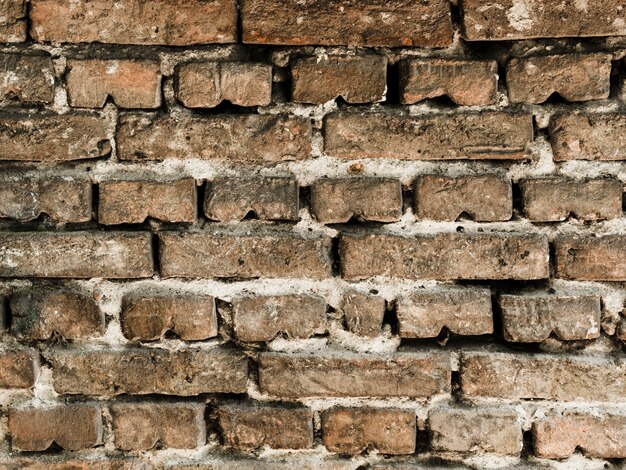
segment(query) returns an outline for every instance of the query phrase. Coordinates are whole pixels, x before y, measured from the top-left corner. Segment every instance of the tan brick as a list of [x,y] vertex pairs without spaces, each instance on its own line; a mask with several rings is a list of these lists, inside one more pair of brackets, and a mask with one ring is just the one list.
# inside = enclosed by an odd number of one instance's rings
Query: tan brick
[[452,333],[460,335],[481,335],[493,333],[493,321],[491,301],[491,293],[489,289],[454,290],[449,289],[438,291],[417,291],[410,295],[402,297],[397,300],[397,314],[399,325],[399,336],[405,338],[433,338],[438,336],[444,327]]
[[129,232],[20,232],[0,234],[0,277],[82,278],[102,277],[107,278],[139,278],[153,276],[153,265],[150,233]]
[[540,342],[546,340],[552,332],[562,340],[584,340],[596,338],[600,336],[601,306],[600,298],[595,296],[576,296],[542,295],[501,295],[498,300],[502,314],[504,337],[507,341],[520,342]]
[[185,449],[192,449],[206,444],[206,425],[204,419],[205,403],[173,402],[155,402],[153,403],[115,403],[109,406],[112,418],[112,423],[115,445],[116,449],[138,451],[153,449],[158,445],[164,448]]
[[595,238],[583,238],[576,236],[561,236],[556,239],[555,246],[556,277],[566,279],[608,281],[626,281],[626,237],[622,235],[608,235]]
[[219,406],[218,411],[219,422],[225,445],[239,449],[259,449],[265,446],[276,449],[310,449],[313,445],[313,417],[310,409],[302,407],[283,407],[267,405],[232,404]]
[[177,77],[176,98],[185,106],[189,108],[212,108],[218,105],[223,101],[228,101],[233,104],[241,106],[265,106],[271,104],[272,84],[272,66],[267,64],[246,62],[200,62],[183,64],[177,68]]
[[343,98],[346,102],[356,104],[376,102],[382,101],[385,97],[387,85],[387,60],[385,56],[367,55],[358,56],[334,56],[308,57],[296,60],[291,69],[292,83],[292,101],[302,103],[321,104],[339,97]]
[[101,182],[99,186],[99,197],[98,218],[100,223],[108,225],[127,223],[143,223],[148,217],[168,222],[194,222],[197,216],[196,203],[196,184],[194,178],[185,178],[180,180],[156,182],[147,180],[137,181],[109,181]]
[[23,42],[27,40],[26,5],[26,0],[0,0],[0,42],[6,43]]
[[63,456],[59,458],[54,458],[38,456],[34,458],[12,458],[8,463],[0,462],[0,470],[147,470],[145,466],[140,460],[136,460],[132,458],[117,458],[108,456],[103,459],[96,460],[90,459],[77,459],[67,458]]
[[389,158],[405,160],[423,160],[498,159],[512,160],[528,158],[527,146],[533,141],[533,129],[531,116],[527,114],[515,114],[500,112],[488,112],[465,114],[446,114],[431,116],[416,116],[398,115],[379,112],[359,113],[338,112],[327,116],[325,122],[325,151],[330,156],[346,158]]
[[386,306],[385,299],[377,296],[365,294],[355,291],[347,291],[344,295],[341,310],[343,314],[348,330],[354,334],[371,337],[378,336],[381,332]]
[[506,75],[509,98],[512,103],[528,103],[539,104],[547,100],[553,93],[557,93],[567,101],[579,101],[600,100],[608,98],[610,90],[611,60],[612,56],[608,54],[570,54],[523,58],[514,58],[507,65]]
[[[192,116],[164,117],[152,114],[124,114],[120,118],[117,134],[117,149],[120,160],[161,160],[170,158],[185,159],[196,158],[206,160],[226,160],[230,162],[245,162],[274,163],[291,160],[300,160],[309,157],[311,149],[311,124],[309,119],[276,115],[224,115],[204,117]],[[1,142],[1,120],[0,122],[0,144]]]
[[[313,454],[313,457],[308,457],[308,453],[301,452],[297,453],[285,453],[281,452],[282,457],[269,458],[261,457],[247,457],[243,455],[221,455],[216,458],[202,461],[192,460],[185,463],[168,463],[162,468],[165,470],[296,470],[300,469],[307,470],[357,470],[359,465],[353,461],[344,459],[323,457]],[[300,454],[306,457],[296,457]]]
[[299,220],[299,192],[297,180],[291,177],[255,177],[253,178],[221,178],[213,180],[207,183],[206,197],[204,203],[204,212],[208,218],[220,221],[232,221],[244,219],[249,212],[253,210],[256,217],[263,220]]
[[392,222],[400,220],[402,213],[402,190],[400,181],[386,178],[347,178],[345,179],[327,179],[319,180],[311,186],[311,211],[314,217],[323,224],[340,223],[348,222],[352,217],[365,221]]
[[157,295],[152,295],[136,293],[123,296],[120,318],[123,333],[126,338],[133,341],[151,341],[163,339],[167,332],[173,332],[180,340],[202,340],[217,336],[218,332],[218,325],[214,297],[202,295],[169,295],[165,293]]
[[442,0],[436,0],[426,3],[417,3],[407,0],[371,0],[355,3],[348,0],[333,1],[329,0],[307,0],[300,2],[293,0],[244,0],[241,12],[244,43],[302,45],[310,44],[333,45],[392,46],[446,47],[452,43],[452,29],[449,4]]
[[2,374],[0,374],[0,389],[16,389],[20,388],[24,389],[33,387],[37,374],[37,363],[33,354],[27,351],[15,351],[0,349],[0,370],[2,370]]
[[442,353],[397,353],[384,358],[375,355],[318,351],[313,355],[306,353],[285,354],[281,353],[261,353],[259,357],[259,384],[261,392],[285,398],[320,397],[404,397],[420,398],[449,393],[451,377],[449,356]]
[[[54,85],[55,79],[53,65],[50,56],[28,56],[0,53],[0,98],[4,104],[18,103],[23,104],[44,104],[51,103],[54,99]],[[0,24],[0,39],[2,35],[2,28]],[[0,16],[3,10],[0,5]]]
[[455,103],[462,106],[482,106],[495,104],[497,97],[497,87],[498,79],[497,62],[484,60],[430,59],[406,59],[400,62],[400,92],[401,102],[405,104],[412,104],[426,99],[447,96]]
[[415,184],[415,213],[418,218],[425,219],[452,221],[456,220],[463,215],[467,215],[477,222],[506,221],[512,217],[512,188],[511,183],[507,178],[490,174],[453,177],[434,175],[425,175],[418,178]]
[[66,450],[72,451],[91,448],[102,443],[102,420],[100,407],[96,405],[75,404],[41,408],[9,409],[9,430],[13,450],[26,451],[46,451],[54,442]]
[[440,233],[431,235],[418,235],[410,237],[377,234],[361,235],[343,234],[340,240],[339,250],[343,278],[347,280],[360,280],[378,276],[385,276],[409,279],[462,280],[516,280],[544,279],[548,277],[548,242],[543,236],[531,234],[478,233],[474,234]]
[[217,0],[208,2],[197,0],[181,2],[177,0],[158,0],[146,3],[142,0],[100,0],[77,3],[71,0],[32,0],[30,15],[32,22],[31,34],[36,41],[45,42],[70,42],[74,43],[95,42],[114,44],[160,45],[180,46],[198,44],[236,42],[237,28],[237,14],[235,0]]

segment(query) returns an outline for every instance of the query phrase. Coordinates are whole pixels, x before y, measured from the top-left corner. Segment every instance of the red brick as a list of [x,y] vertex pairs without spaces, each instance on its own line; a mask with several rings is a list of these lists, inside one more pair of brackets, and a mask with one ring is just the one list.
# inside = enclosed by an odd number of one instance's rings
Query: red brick
[[512,160],[528,158],[527,146],[533,141],[533,129],[531,116],[527,114],[513,114],[501,112],[488,112],[465,114],[445,114],[430,116],[412,116],[391,114],[379,112],[359,113],[338,112],[327,116],[325,123],[325,151],[330,156],[346,158],[390,158],[406,160],[423,160],[498,159]]
[[405,104],[412,104],[426,99],[447,96],[455,103],[462,106],[483,106],[495,104],[497,97],[497,87],[498,79],[497,62],[483,60],[435,59],[406,59],[400,62],[400,92],[401,102]]
[[26,0],[2,0],[0,3],[0,42],[6,43],[23,42],[27,40],[26,5]]
[[286,354],[280,353],[261,353],[259,357],[259,386],[262,393],[285,398],[322,397],[402,397],[422,398],[442,394],[449,393],[451,377],[450,360],[447,354],[439,353],[397,353],[385,358],[375,355],[348,353],[340,353],[317,351],[314,355],[303,353]]
[[140,278],[153,276],[151,237],[149,233],[128,232],[21,232],[0,234],[0,277],[82,278],[102,277],[107,278]]
[[193,0],[182,2],[175,0],[156,0],[147,4],[141,0],[101,0],[77,3],[71,0],[32,0],[30,15],[32,22],[31,34],[36,41],[45,42],[71,42],[75,43],[94,42],[117,44],[162,45],[180,46],[198,44],[236,42],[237,26],[237,15],[235,0],[218,0],[207,2],[200,0]]
[[347,280],[360,280],[378,276],[398,277],[408,279],[465,280],[517,280],[544,279],[548,277],[548,242],[542,235],[501,233],[475,234],[440,233],[431,235],[418,235],[410,237],[377,234],[363,235],[341,235],[339,250],[343,278]]
[[343,314],[348,330],[353,333],[359,335],[373,337],[378,336],[381,332],[382,325],[386,308],[386,303],[384,298],[366,294],[355,291],[347,291],[344,295],[341,310]]
[[467,215],[476,221],[483,222],[509,220],[512,216],[512,191],[511,182],[506,178],[496,175],[484,174],[453,177],[434,175],[425,175],[418,178],[415,185],[415,213],[418,218],[425,219],[452,221],[456,220],[463,215]]
[[[0,53],[0,97],[5,105],[14,102],[21,104],[44,104],[51,103],[54,99],[54,69],[50,56],[28,56]],[[2,35],[3,28],[0,24],[0,39]],[[0,16],[4,7],[0,5]]]
[[6,389],[31,388],[34,384],[37,374],[37,362],[33,354],[26,351],[15,351],[0,349],[0,370],[2,370],[0,377],[0,389]]
[[311,44],[330,45],[446,47],[452,43],[452,29],[449,4],[443,0],[434,0],[423,4],[407,0],[369,0],[356,3],[348,0],[333,1],[329,0],[307,0],[300,2],[293,0],[244,0],[241,11],[244,43],[303,45]]
[[99,184],[99,196],[98,218],[100,223],[108,225],[127,223],[143,223],[148,217],[168,222],[194,222],[197,216],[196,211],[196,184],[194,178],[185,178],[180,180],[157,182],[147,180],[137,181],[107,181]]
[[566,279],[608,281],[626,281],[626,237],[622,235],[608,235],[595,238],[583,238],[576,236],[562,236],[556,239],[555,245],[556,277]]

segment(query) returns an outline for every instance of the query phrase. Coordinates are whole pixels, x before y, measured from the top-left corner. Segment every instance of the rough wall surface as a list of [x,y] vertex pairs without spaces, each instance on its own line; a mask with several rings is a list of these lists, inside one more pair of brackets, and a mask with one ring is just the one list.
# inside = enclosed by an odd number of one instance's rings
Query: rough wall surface
[[0,0],[0,470],[58,470],[229,469],[306,470],[527,469],[620,469],[626,466],[626,220],[622,211],[626,165],[626,3],[620,0],[152,0]]

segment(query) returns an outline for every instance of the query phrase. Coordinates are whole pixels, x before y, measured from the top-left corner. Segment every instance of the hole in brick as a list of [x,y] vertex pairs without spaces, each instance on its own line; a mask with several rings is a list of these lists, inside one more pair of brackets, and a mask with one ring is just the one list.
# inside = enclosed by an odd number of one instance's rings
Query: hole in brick
[[512,186],[513,215],[511,220],[518,220],[524,218],[523,203],[522,199],[521,188],[519,184],[513,183]]
[[340,241],[339,237],[334,237],[332,241],[331,253],[330,253],[332,264],[332,273],[335,278],[341,276],[341,268],[339,250]]
[[453,108],[457,109],[458,105],[447,95],[444,95],[436,97],[430,98],[424,101],[424,103],[434,106],[434,107]]
[[402,212],[404,213],[409,209],[413,210],[415,206],[415,198],[416,196],[412,185],[407,187],[403,186],[402,189]]
[[258,218],[255,211],[251,209],[245,215],[242,220],[254,220],[258,219]]
[[207,443],[215,442],[224,445],[224,439],[221,427],[219,423],[217,408],[216,404],[212,403],[207,403],[205,408],[204,419],[206,425],[207,437]]
[[383,326],[388,324],[391,330],[392,334],[397,335],[399,331],[399,323],[397,315],[397,305],[395,301],[385,301],[385,310],[383,318]]
[[200,185],[196,185],[196,195],[197,199],[196,202],[197,220],[207,220],[204,211],[204,204],[206,196],[208,189],[208,182],[203,181]]
[[522,447],[521,456],[522,459],[528,458],[533,456],[533,448],[534,450],[532,431],[530,430],[524,430],[523,433]]
[[622,89],[622,84],[624,79],[626,79],[624,67],[621,60],[619,61],[613,61],[611,70],[610,79],[610,88],[609,99],[614,99],[618,97]]
[[300,209],[306,207],[308,208],[310,213],[311,213],[310,203],[311,199],[311,189],[309,186],[301,187],[303,186],[299,187],[299,199],[298,204],[299,202],[298,209]]
[[392,64],[388,64],[387,71],[387,89],[385,103],[390,104],[399,104],[401,100],[400,83],[400,67],[399,62]]
[[494,292],[491,297],[493,318],[493,337],[503,340],[503,326],[502,313],[499,304],[497,300],[497,296]]
[[9,330],[11,325],[11,313],[8,298],[4,297],[5,296],[0,296],[0,332]]
[[153,261],[154,272],[160,275],[160,268],[159,245],[159,239],[158,234],[153,233],[151,239],[151,245]]
[[454,1],[451,1],[450,7],[452,24],[455,28],[455,29],[459,28],[462,23],[462,17],[460,9],[458,2]]
[[428,429],[419,429],[419,427],[416,431],[416,453],[424,453],[428,451],[430,447],[430,433]]
[[461,375],[460,371],[451,371],[451,395],[455,401],[461,401],[462,399]]
[[558,92],[553,92],[543,104],[545,105],[556,104],[566,104],[570,102],[568,101],[561,96]]
[[280,68],[274,67],[272,86],[272,102],[277,103],[283,103],[292,101],[292,77],[289,68]]
[[[474,219],[474,217],[469,213],[465,211],[462,211],[455,220],[456,221],[473,221]],[[458,229],[457,227],[457,231],[459,231]]]

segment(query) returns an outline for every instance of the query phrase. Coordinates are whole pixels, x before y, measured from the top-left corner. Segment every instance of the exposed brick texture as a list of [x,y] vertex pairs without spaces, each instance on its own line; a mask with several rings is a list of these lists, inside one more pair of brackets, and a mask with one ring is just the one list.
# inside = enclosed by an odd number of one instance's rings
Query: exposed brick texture
[[0,351],[0,365],[3,373],[0,377],[0,389],[19,389],[28,388],[33,386],[36,378],[35,359],[32,353],[25,351]]
[[[0,96],[5,104],[18,102],[22,104],[40,104],[51,103],[54,98],[54,72],[52,60],[49,56],[24,56],[17,54],[0,54]],[[0,38],[2,35],[2,26],[0,26]]]
[[0,41],[8,43],[22,42],[26,40],[27,36],[26,11],[26,0],[3,0],[0,4]]
[[613,235],[594,238],[571,236],[561,236],[555,243],[556,276],[564,279],[622,281],[626,280],[626,237],[619,235]]
[[376,336],[380,333],[386,308],[386,304],[384,298],[352,291],[347,291],[343,296],[342,310],[348,330],[355,334],[370,337]]

